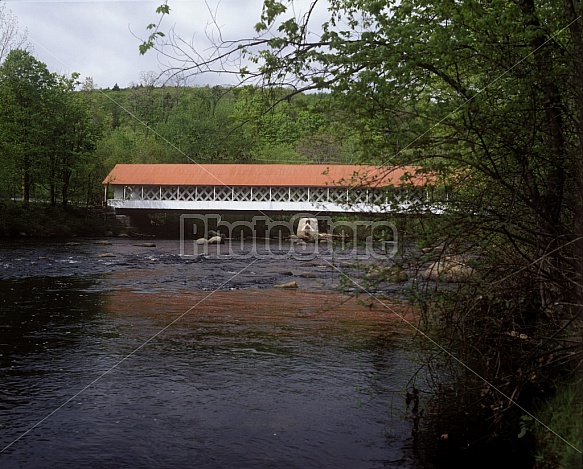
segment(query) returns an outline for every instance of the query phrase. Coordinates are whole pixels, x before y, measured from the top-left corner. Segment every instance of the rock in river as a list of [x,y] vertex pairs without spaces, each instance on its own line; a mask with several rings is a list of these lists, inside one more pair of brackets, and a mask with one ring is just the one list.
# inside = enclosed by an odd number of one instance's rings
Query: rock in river
[[274,285],[274,288],[298,288],[297,282],[293,281],[285,283]]
[[448,282],[458,282],[466,280],[474,274],[473,268],[464,263],[461,259],[451,256],[438,261],[430,265],[422,275],[423,279],[430,280]]
[[208,241],[208,244],[222,244],[223,242],[223,240],[221,236],[219,235],[220,236],[215,236],[211,237]]

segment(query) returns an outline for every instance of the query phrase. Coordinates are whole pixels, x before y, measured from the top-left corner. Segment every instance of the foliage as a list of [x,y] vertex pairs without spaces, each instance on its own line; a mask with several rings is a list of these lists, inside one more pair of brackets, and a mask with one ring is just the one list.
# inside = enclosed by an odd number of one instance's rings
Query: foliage
[[46,131],[50,121],[48,112],[51,90],[56,87],[55,77],[51,75],[46,66],[25,51],[15,50],[10,52],[0,68],[0,124],[1,146],[4,174],[12,176],[12,181],[7,185],[13,187],[19,184],[18,179],[22,179],[22,197],[24,202],[28,202],[38,180],[43,177],[43,171],[47,166],[49,156],[47,150],[49,136]]
[[[85,177],[84,171],[89,170],[87,160],[92,153],[102,127],[91,112],[85,95],[76,92],[77,74],[68,79],[49,72],[46,65],[36,59],[28,52],[21,50],[12,50],[0,68],[0,125],[2,165],[3,187],[14,197],[21,197],[24,203],[28,203],[32,197],[45,197],[46,191],[51,205],[55,206],[59,195],[63,206],[67,205],[77,182]],[[17,193],[20,185],[23,192]]]
[[[324,95],[298,95],[277,107],[272,106],[274,100],[285,96],[285,90],[263,90],[257,87],[234,88],[217,86],[194,87],[161,85],[153,86],[150,81],[144,81],[127,89],[105,91],[100,104],[107,113],[111,127],[98,146],[108,153],[110,165],[123,162],[194,163],[247,162],[252,161],[269,163],[314,161],[347,162],[355,159],[354,145],[346,146],[341,142],[346,128],[336,120],[329,97]],[[332,155],[324,144],[307,151],[305,142],[316,138],[337,142]],[[119,109],[128,109],[129,113],[122,113]]]
[[[583,441],[583,381],[580,377],[559,385],[556,395],[542,406],[542,408],[537,414],[540,420],[544,422],[552,429],[569,441],[574,443]],[[537,436],[537,443],[536,468],[541,469],[560,467],[566,469],[583,469],[583,460],[580,454],[561,440],[547,429],[541,426],[532,426]]]

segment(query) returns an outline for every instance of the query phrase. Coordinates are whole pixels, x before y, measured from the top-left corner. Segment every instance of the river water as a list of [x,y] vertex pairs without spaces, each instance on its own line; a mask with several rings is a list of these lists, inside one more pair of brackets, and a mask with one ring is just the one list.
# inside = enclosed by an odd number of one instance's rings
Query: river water
[[[110,240],[2,242],[0,253],[0,468],[104,467],[251,468],[349,468],[422,467],[415,459],[410,420],[405,409],[405,393],[416,366],[409,333],[395,314],[409,314],[404,306],[392,302],[387,310],[380,305],[356,301],[335,290],[345,274],[353,275],[354,264],[307,258],[226,259],[215,256],[180,256],[178,242],[155,240],[156,247],[136,246],[136,240]],[[272,285],[296,280],[299,289],[277,289]]]

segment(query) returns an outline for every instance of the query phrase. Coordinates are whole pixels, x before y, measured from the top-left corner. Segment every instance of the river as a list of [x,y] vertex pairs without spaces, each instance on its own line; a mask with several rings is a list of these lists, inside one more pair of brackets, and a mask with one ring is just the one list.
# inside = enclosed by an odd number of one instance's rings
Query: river
[[[421,467],[415,457],[410,422],[404,405],[408,381],[417,368],[409,332],[397,316],[410,313],[399,301],[383,300],[389,309],[371,301],[361,302],[337,292],[336,287],[358,267],[348,261],[334,262],[314,256],[243,258],[232,259],[214,255],[181,256],[178,240],[155,240],[155,247],[142,245],[140,241],[118,238],[110,240],[36,240],[2,241],[0,253],[0,468],[100,467],[105,468],[225,468],[352,468]],[[298,289],[277,289],[272,285],[296,280]]]

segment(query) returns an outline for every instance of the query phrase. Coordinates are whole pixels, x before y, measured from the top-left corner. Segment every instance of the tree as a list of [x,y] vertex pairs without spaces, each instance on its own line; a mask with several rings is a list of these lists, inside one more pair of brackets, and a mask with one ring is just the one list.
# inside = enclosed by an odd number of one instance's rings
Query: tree
[[155,87],[158,79],[154,72],[141,72],[140,83],[132,83],[130,86],[131,91],[130,110],[135,117],[132,121],[134,126],[134,132],[138,128],[143,131],[145,137],[147,138],[152,125],[155,119],[156,106],[155,99]]
[[[451,190],[442,203],[450,207],[426,235],[427,242],[437,242],[431,234],[438,232],[446,253],[472,259],[478,274],[455,290],[422,297],[428,311],[445,321],[432,323],[431,333],[442,333],[449,352],[466,365],[453,370],[465,392],[459,392],[451,408],[469,407],[473,418],[490,422],[489,436],[498,435],[498,442],[513,441],[518,417],[532,407],[534,399],[546,397],[563,374],[575,371],[583,359],[580,330],[583,306],[582,236],[583,230],[583,61],[582,8],[579,1],[495,0],[432,1],[428,0],[330,0],[329,17],[316,38],[310,28],[314,10],[323,2],[314,0],[306,13],[294,17],[287,1],[266,0],[255,38],[217,45],[212,54],[184,50],[185,42],[174,36],[158,36],[156,27],[141,49],[156,47],[169,58],[182,60],[179,71],[193,74],[222,67],[236,57],[247,66],[229,72],[267,86],[288,87],[290,96],[306,90],[327,90],[341,103],[346,117],[359,132],[364,150],[387,165],[416,164],[438,176]],[[460,429],[456,439],[467,442],[480,437]],[[200,57],[196,62],[184,62],[185,57]]]
[[[27,52],[22,50],[12,50],[0,68],[0,134],[3,138],[1,150],[3,158],[9,166],[17,170],[21,182],[23,203],[28,204],[33,186],[42,178],[48,156],[47,148],[51,119],[47,109],[49,92],[56,84],[55,78],[48,70],[45,64],[40,62]],[[19,184],[12,180],[11,184]]]
[[337,163],[341,158],[342,149],[340,141],[333,135],[326,133],[322,133],[320,134],[314,134],[305,137],[298,142],[297,147],[298,152],[304,155],[310,160],[316,163]]
[[56,188],[59,188],[62,207],[66,209],[69,202],[74,176],[79,177],[84,183],[84,174],[90,175],[90,161],[95,149],[96,142],[104,125],[103,121],[98,119],[99,113],[92,111],[90,105],[91,81],[85,81],[85,89],[81,92],[76,92],[78,74],[73,74],[72,78],[58,77],[56,85],[52,91],[51,112],[53,119],[51,130],[52,153],[50,160],[50,195],[51,205],[56,205]]
[[0,154],[6,170],[3,175],[6,186],[21,187],[22,200],[25,204],[29,203],[34,190],[39,190],[37,197],[44,198],[43,188],[47,190],[51,205],[55,206],[59,193],[63,207],[67,206],[74,176],[86,170],[98,136],[103,123],[97,119],[98,113],[91,113],[91,109],[85,98],[89,90],[84,91],[85,95],[76,91],[78,74],[69,78],[50,73],[45,64],[37,60],[28,52],[21,50],[12,50],[0,68]]
[[16,49],[25,49],[27,40],[27,32],[21,33],[18,29],[18,22],[16,17],[11,12],[6,10],[6,6],[3,2],[0,6],[0,62],[1,64],[10,51]]

